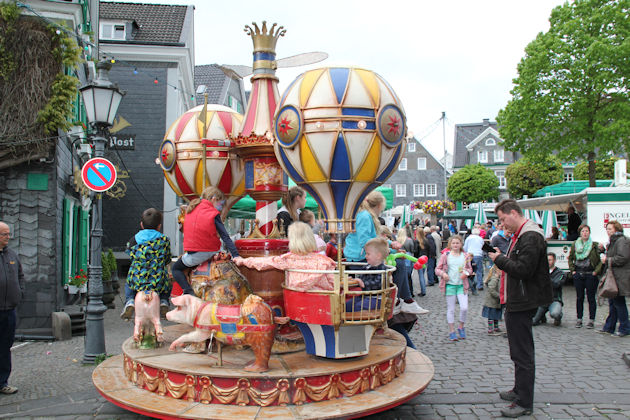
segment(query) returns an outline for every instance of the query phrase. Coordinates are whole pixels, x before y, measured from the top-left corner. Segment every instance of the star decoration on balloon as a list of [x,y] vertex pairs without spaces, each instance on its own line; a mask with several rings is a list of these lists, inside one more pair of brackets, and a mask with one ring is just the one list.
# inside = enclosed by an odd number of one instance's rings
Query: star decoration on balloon
[[377,119],[377,126],[379,134],[384,142],[390,147],[395,147],[402,141],[406,131],[406,124],[402,110],[397,106],[393,104],[387,104],[379,112]]
[[287,117],[283,118],[278,126],[279,126],[278,130],[281,134],[286,135],[288,134],[289,130],[293,129],[290,124],[291,122]]
[[274,126],[276,137],[282,146],[283,147],[293,147],[300,137],[302,130],[302,118],[300,112],[293,106],[285,106],[278,111]]
[[389,118],[390,120],[388,124],[389,127],[388,134],[391,134],[398,135],[400,127],[399,126],[400,120],[395,116],[391,116],[390,114]]

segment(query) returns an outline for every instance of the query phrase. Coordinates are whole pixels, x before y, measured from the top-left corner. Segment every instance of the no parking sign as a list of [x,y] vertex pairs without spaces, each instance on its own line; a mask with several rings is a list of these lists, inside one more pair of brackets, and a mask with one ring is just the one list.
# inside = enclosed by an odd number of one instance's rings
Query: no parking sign
[[116,181],[117,175],[115,167],[109,160],[102,158],[94,158],[86,162],[82,169],[81,174],[83,183],[91,190],[97,192],[102,192],[106,191],[112,187]]

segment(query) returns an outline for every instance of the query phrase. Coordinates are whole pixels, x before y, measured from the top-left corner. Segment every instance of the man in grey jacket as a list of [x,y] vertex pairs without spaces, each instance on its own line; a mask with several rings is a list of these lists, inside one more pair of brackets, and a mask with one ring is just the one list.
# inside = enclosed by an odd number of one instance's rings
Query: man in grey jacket
[[16,308],[22,298],[24,290],[24,277],[21,264],[16,253],[7,246],[10,238],[10,228],[6,223],[0,222],[0,394],[13,394],[18,391],[17,387],[8,385],[8,381],[11,371],[11,348],[14,342],[16,323]]

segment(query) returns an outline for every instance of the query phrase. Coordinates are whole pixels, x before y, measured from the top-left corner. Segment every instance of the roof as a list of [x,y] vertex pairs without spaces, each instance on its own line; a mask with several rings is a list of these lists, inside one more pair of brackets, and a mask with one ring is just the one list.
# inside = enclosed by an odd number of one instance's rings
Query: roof
[[[195,66],[194,84],[196,89],[200,85],[206,85],[208,96],[208,103],[219,104],[224,104],[225,100],[225,89],[224,87],[228,79],[238,80],[241,78],[234,71],[217,64],[210,64],[208,65],[199,65]],[[203,103],[203,96],[198,96],[197,101],[198,104]]]
[[[443,216],[443,219],[475,219],[476,217],[477,209],[473,208],[468,208],[470,209],[462,210],[452,211],[447,214]],[[487,219],[496,219],[498,218],[494,212],[485,211]]]
[[[134,3],[110,2],[101,2],[99,8],[99,20],[117,20],[129,22],[129,21],[137,23],[137,31],[131,40],[117,42],[152,43],[180,43],[188,6]],[[106,40],[105,42],[116,42],[114,41]]]
[[[548,194],[554,196],[558,195],[578,193],[589,187],[589,181],[585,180],[574,180],[551,185],[541,188],[532,195],[532,197],[544,197]],[[596,180],[596,187],[609,187],[613,185],[613,180]]]
[[469,163],[467,161],[468,152],[466,146],[473,141],[478,138],[480,134],[490,127],[497,131],[497,122],[492,122],[487,119],[480,123],[458,124],[455,125],[454,150],[453,167],[457,168],[462,167]]

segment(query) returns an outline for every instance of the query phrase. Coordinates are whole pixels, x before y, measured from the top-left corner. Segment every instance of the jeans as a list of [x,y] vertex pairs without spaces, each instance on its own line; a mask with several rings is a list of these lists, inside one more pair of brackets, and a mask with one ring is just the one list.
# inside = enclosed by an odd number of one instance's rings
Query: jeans
[[[125,304],[129,302],[133,302],[135,301],[136,291],[132,290],[129,286],[127,282],[125,282]],[[161,303],[168,303],[170,296],[170,292],[165,292],[160,294],[159,295],[159,296]]]
[[617,297],[609,299],[609,314],[602,329],[604,331],[611,333],[611,334],[615,332],[617,321],[619,321],[619,328],[618,330],[620,334],[630,334],[630,323],[628,317],[628,312],[626,304],[625,296],[617,296]]
[[586,296],[588,300],[589,312],[589,319],[594,321],[596,314],[596,292],[598,284],[598,278],[591,273],[585,272],[577,272],[573,275],[573,279],[576,290],[577,298],[576,306],[577,318],[581,320],[583,317],[583,311],[585,295],[585,289],[586,291]]
[[472,262],[477,265],[476,266],[475,276],[476,282],[476,288],[480,290],[481,289],[483,289],[483,272],[484,274],[483,265],[483,256],[473,256]]
[[426,294],[426,286],[425,273],[426,269],[424,268],[420,268],[422,269],[417,270],[419,279],[419,282],[421,290],[421,294],[424,295]]
[[557,320],[561,320],[563,315],[562,312],[562,304],[557,301],[553,301],[550,305],[540,306],[537,311],[533,319],[533,323],[537,323],[544,318],[548,311],[552,319]]
[[15,336],[16,320],[16,309],[11,309],[9,310],[0,310],[0,387],[6,386],[11,372],[11,352],[10,350],[13,344]]
[[407,346],[416,349],[416,348],[409,335],[407,330],[404,326],[403,324],[395,324],[390,327],[390,328],[398,332],[405,337]]
[[436,264],[436,259],[434,258],[429,257],[427,262],[426,265],[427,275],[427,279],[428,285],[432,286],[436,283],[435,272],[434,272]]

